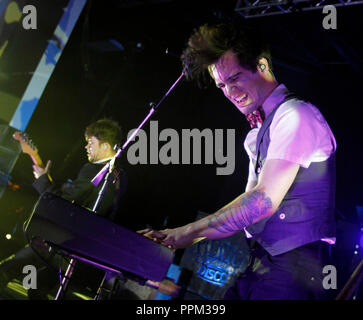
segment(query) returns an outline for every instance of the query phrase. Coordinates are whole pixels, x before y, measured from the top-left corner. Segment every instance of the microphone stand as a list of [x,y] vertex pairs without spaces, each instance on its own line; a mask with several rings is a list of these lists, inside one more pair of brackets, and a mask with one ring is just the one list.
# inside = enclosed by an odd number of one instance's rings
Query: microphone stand
[[[130,136],[122,146],[117,148],[114,156],[99,172],[92,180],[92,184],[96,187],[100,184],[104,177],[105,177],[104,181],[101,187],[96,200],[93,207],[92,211],[95,212],[104,197],[107,190],[110,179],[111,173],[113,172],[116,159],[117,159],[135,137],[139,131],[145,124],[155,112],[168,95],[173,91],[176,86],[182,79],[185,75],[185,70],[183,70],[181,74],[157,104],[154,103],[150,103],[151,108],[149,112],[145,118],[140,124],[133,132]],[[73,257],[70,261],[65,274],[62,280],[56,296],[55,300],[58,300],[62,298],[67,287],[70,278],[72,274],[75,267],[75,260]],[[107,289],[103,287],[108,278],[110,272],[106,271],[105,275],[98,290],[96,295],[95,300],[99,300],[102,293],[102,289]]]
[[336,300],[349,300],[353,294],[355,290],[359,287],[359,285],[363,279],[363,259],[362,259],[358,266],[355,269],[343,288],[340,292],[335,299]]
[[[59,300],[62,299],[67,288],[69,280],[71,277],[73,273],[76,264],[76,260],[73,258],[71,258],[64,276],[61,282],[60,286],[56,295],[55,300]],[[103,199],[104,196],[107,190],[110,180],[111,174],[114,168],[114,162],[116,158],[114,158],[109,161],[113,163],[109,166],[109,169],[105,178],[102,186],[98,194],[98,197],[92,209],[93,212],[96,212],[97,209],[101,199]],[[106,274],[107,276],[107,271]]]
[[[118,158],[120,155],[137,134],[139,130],[140,130],[153,114],[164,100],[170,93],[185,75],[185,71],[183,71],[183,72],[157,104],[153,103],[150,103],[151,108],[148,114],[145,118],[141,123],[138,128],[133,131],[133,132],[121,148],[118,148],[114,157],[114,158]],[[92,182],[93,185],[98,186],[101,181],[106,173],[108,171],[112,161],[114,161],[112,158],[109,163],[107,163],[93,179]],[[96,203],[100,201],[99,197],[96,201]]]

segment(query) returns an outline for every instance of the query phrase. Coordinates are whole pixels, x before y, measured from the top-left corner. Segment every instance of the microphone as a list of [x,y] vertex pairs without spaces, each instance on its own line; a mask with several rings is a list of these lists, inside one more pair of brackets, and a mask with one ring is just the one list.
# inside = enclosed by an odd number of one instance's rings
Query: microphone
[[[181,55],[172,50],[171,50],[168,48],[166,48],[165,53],[166,55],[171,56],[175,58],[178,58],[179,61],[181,57]],[[187,80],[190,78],[190,72],[188,66],[183,63],[183,65],[182,74],[185,75]]]
[[181,56],[174,51],[172,51],[168,48],[166,48],[165,53],[167,55],[172,56],[177,58],[181,58],[179,57]]

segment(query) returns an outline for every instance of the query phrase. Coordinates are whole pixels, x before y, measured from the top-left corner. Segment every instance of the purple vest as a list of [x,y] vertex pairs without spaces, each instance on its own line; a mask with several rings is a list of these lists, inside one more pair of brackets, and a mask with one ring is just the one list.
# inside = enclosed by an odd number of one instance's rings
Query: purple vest
[[[312,162],[308,168],[300,167],[296,177],[292,185],[275,213],[270,217],[263,219],[256,223],[246,228],[247,230],[260,245],[273,256],[286,252],[301,246],[321,239],[335,236],[335,219],[334,215],[335,205],[335,186],[336,182],[335,163],[335,152],[326,161],[320,162]],[[289,94],[268,116],[264,121],[259,131],[256,142],[257,158],[255,169],[258,176],[265,161],[270,141],[270,126],[276,111],[282,103],[295,97]]]

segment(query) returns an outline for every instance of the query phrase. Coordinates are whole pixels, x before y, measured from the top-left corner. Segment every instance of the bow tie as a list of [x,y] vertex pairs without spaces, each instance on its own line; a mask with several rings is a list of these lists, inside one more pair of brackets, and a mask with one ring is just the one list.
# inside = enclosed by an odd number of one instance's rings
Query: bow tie
[[258,122],[262,124],[265,118],[265,115],[263,110],[262,107],[259,107],[259,108],[251,113],[247,114],[246,117],[249,123],[251,128],[256,128]]

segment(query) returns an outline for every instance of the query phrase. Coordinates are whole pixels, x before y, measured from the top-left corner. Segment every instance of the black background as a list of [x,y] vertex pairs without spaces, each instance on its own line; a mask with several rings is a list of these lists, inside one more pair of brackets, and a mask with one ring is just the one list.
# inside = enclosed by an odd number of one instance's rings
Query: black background
[[[123,128],[124,136],[141,122],[149,111],[149,102],[158,102],[182,72],[179,56],[192,30],[203,23],[219,21],[239,16],[233,11],[237,1],[113,1],[94,1],[87,4],[78,21],[28,126],[27,132],[37,144],[42,158],[53,160],[52,175],[59,181],[75,177],[81,165],[87,161],[83,134],[85,126],[101,117],[111,117],[119,121]],[[337,140],[337,216],[345,226],[342,232],[346,234],[358,227],[355,206],[362,205],[362,173],[361,166],[362,152],[360,115],[362,106],[362,58],[363,50],[360,32],[362,28],[362,5],[337,8],[337,30],[325,30],[322,25],[324,14],[318,10],[251,19],[252,23],[263,29],[271,43],[275,77],[291,90],[318,106],[328,122]],[[183,82],[166,99],[152,119],[158,121],[159,129],[172,128],[181,133],[181,129],[232,128],[236,133],[235,172],[228,176],[216,176],[216,165],[130,165],[124,152],[122,162],[128,175],[129,186],[116,222],[135,231],[149,224],[160,229],[167,220],[167,227],[173,227],[193,221],[199,210],[212,213],[243,192],[247,178],[248,160],[243,148],[243,140],[249,128],[243,116],[213,85],[204,90],[189,82]],[[33,179],[30,159],[25,155],[21,155],[12,173],[12,180],[21,186],[20,191],[7,190],[0,202],[3,233],[11,232],[16,224],[20,231],[22,222],[28,217],[38,195],[31,187]],[[123,45],[124,51],[104,52],[98,43],[114,39]],[[40,16],[47,11],[40,11],[38,30],[27,31],[22,37],[36,38],[46,20]],[[3,258],[13,249],[2,239],[5,244],[0,247]],[[353,250],[351,234],[346,242],[349,258]],[[24,239],[18,230],[14,246],[21,246]],[[13,213],[16,206],[24,207],[20,214]],[[19,71],[26,71],[26,64],[19,64]],[[27,45],[31,49],[32,41],[28,39]],[[18,82],[29,80],[25,77]]]

